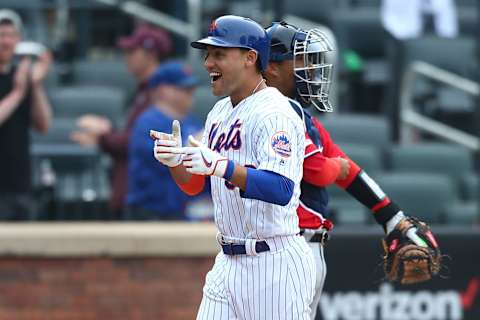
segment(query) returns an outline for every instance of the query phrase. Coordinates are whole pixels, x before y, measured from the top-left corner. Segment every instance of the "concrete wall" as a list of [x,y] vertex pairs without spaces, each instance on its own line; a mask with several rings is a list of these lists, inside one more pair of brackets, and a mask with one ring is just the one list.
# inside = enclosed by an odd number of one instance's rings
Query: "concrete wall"
[[77,319],[194,319],[201,299],[204,277],[213,264],[213,258],[218,249],[215,239],[215,226],[208,224],[162,224],[158,223],[140,224],[0,224],[0,319],[50,320]]

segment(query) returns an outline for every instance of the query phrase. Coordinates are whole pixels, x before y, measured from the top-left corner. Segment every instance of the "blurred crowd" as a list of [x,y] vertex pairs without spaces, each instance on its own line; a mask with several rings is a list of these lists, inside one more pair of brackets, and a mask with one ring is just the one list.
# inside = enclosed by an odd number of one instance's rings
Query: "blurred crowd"
[[[178,56],[185,52],[185,43],[166,31],[141,21],[135,21],[129,35],[116,38],[115,50],[123,55],[122,65],[101,62],[84,67],[88,86],[79,87],[74,93],[55,89],[50,94],[46,88],[53,74],[60,73],[53,66],[53,53],[45,46],[25,38],[25,26],[19,14],[12,10],[0,9],[0,220],[57,220],[84,219],[84,215],[69,214],[75,210],[97,212],[90,219],[127,220],[185,220],[211,218],[208,193],[192,198],[183,194],[172,179],[166,167],[159,166],[152,154],[153,141],[149,137],[150,128],[169,133],[173,119],[181,119],[185,137],[201,133],[204,117],[216,99],[209,91],[208,75],[202,68],[202,60],[191,66]],[[380,2],[379,28],[371,32],[368,10],[339,12],[334,20],[318,19],[328,33],[334,35],[333,43],[338,43],[335,88],[332,93],[339,114],[367,114],[384,117],[392,129],[389,141],[398,141],[400,129],[399,110],[402,77],[409,62],[418,59],[426,59],[455,73],[470,78],[477,65],[471,39],[464,40],[461,14],[453,0],[385,0]],[[473,107],[476,103],[472,96],[443,88],[430,81],[422,81],[415,86],[414,98],[422,113],[468,132],[476,131],[472,118]],[[99,93],[97,87],[123,83],[118,98],[127,108],[114,109],[108,101],[89,104],[88,96]],[[69,95],[85,98],[82,106],[65,117],[59,102]],[[79,161],[84,158],[93,173],[59,177],[57,173],[67,166],[80,166]],[[161,5],[151,4],[180,18],[186,14],[183,7],[168,1]],[[43,150],[42,136],[29,130],[45,133],[50,129],[49,134],[62,148]],[[113,75],[104,78],[95,76],[95,69],[113,69]],[[451,39],[459,55],[453,63],[448,41],[436,39]],[[474,191],[478,183],[478,173],[464,182]],[[434,137],[419,133],[415,136],[418,141],[438,142]],[[103,199],[99,190],[106,172],[107,182]],[[97,203],[98,207],[81,206],[77,202]],[[72,206],[59,205],[59,197],[70,202]],[[76,188],[83,181],[94,187]],[[430,44],[428,50],[422,47],[424,38]],[[205,216],[196,216],[195,210],[207,212]],[[475,169],[473,164],[466,174],[471,176]],[[289,10],[292,1],[286,1],[285,10]],[[114,94],[106,89],[105,94],[111,99]],[[325,1],[325,6],[335,6],[332,1]],[[213,11],[217,16],[223,11],[217,8]],[[122,66],[129,73],[121,76]],[[77,156],[64,159],[65,153]],[[52,154],[63,159],[57,163]],[[62,54],[55,54],[60,59],[66,60]],[[423,39],[420,46],[415,39]],[[446,48],[441,53],[437,47]],[[128,76],[128,86],[123,84]],[[79,77],[70,81],[82,81]]]
[[[153,128],[163,131],[169,131],[173,119],[183,120],[185,134],[198,134],[202,129],[202,123],[191,114],[193,95],[197,82],[190,67],[181,62],[168,59],[172,51],[170,35],[163,30],[144,24],[139,24],[131,35],[119,39],[117,45],[123,51],[127,68],[136,81],[136,88],[129,106],[125,125],[117,129],[109,118],[95,114],[83,114],[75,120],[76,128],[72,128],[70,139],[82,146],[95,147],[111,157],[112,162],[111,179],[111,194],[108,209],[112,218],[131,220],[154,220],[158,219],[179,220],[186,219],[185,211],[188,198],[175,184],[166,168],[159,165],[152,155],[153,142],[149,137],[149,131]],[[0,203],[0,220],[27,220],[35,218],[35,199],[33,195],[30,153],[30,127],[42,132],[47,132],[52,120],[52,109],[43,84],[52,62],[52,54],[48,49],[19,52],[22,39],[22,22],[20,16],[12,10],[2,9],[0,15],[0,149],[1,158]]]

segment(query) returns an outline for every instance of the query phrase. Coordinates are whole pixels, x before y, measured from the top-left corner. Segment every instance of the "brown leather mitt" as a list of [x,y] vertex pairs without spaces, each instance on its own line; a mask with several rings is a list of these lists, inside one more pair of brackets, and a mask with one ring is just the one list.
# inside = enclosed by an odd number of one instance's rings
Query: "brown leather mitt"
[[402,284],[413,284],[429,280],[440,272],[441,260],[441,254],[437,243],[428,225],[415,218],[408,217],[401,220],[391,232],[382,240],[385,252],[384,261],[384,269],[387,279],[392,282],[398,282]]

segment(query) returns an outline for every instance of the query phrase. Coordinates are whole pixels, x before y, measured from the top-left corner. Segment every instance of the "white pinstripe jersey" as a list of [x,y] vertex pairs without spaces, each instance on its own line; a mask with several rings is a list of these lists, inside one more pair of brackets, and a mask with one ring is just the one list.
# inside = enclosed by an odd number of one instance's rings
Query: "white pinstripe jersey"
[[226,236],[242,239],[251,238],[262,239],[280,235],[292,235],[299,232],[296,210],[299,202],[300,185],[305,147],[305,136],[303,123],[296,113],[292,109],[287,99],[276,88],[268,87],[246,98],[233,108],[229,97],[218,101],[208,115],[202,142],[222,155],[240,165],[275,172],[292,180],[295,185],[292,198],[286,206],[282,206],[253,199],[242,198],[239,188],[235,187],[224,179],[211,176],[211,190],[214,207],[215,221],[220,232]]

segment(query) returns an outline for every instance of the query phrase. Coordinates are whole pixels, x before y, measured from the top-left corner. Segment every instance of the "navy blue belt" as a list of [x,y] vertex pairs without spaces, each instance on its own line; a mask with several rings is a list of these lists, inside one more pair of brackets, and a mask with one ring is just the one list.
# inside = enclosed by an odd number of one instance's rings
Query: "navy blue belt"
[[[224,254],[229,255],[235,255],[246,254],[246,249],[244,244],[235,244],[229,243],[231,244],[221,244],[222,248]],[[266,241],[257,241],[255,245],[255,249],[257,253],[268,251],[270,250],[270,249]]]

